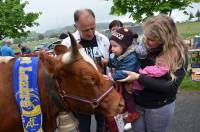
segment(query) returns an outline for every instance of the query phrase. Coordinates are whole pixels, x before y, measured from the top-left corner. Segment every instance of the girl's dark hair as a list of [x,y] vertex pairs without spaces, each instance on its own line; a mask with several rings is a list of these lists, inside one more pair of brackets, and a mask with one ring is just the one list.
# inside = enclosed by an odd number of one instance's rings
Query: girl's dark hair
[[117,20],[113,20],[109,25],[109,29],[111,30],[113,26],[114,27],[116,26],[123,27],[123,23],[121,21]]

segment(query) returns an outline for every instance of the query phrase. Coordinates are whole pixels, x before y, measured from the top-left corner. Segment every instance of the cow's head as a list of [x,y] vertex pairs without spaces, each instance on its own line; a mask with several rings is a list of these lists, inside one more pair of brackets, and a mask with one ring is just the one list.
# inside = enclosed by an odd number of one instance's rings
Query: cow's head
[[[112,86],[112,82],[108,80],[100,73],[92,59],[88,57],[84,50],[81,46],[77,44],[73,36],[69,33],[71,41],[71,48],[69,49],[62,45],[57,45],[54,50],[55,50],[56,56],[52,57],[44,53],[40,53],[40,59],[46,71],[50,74],[56,77],[60,88],[64,90],[66,96],[64,103],[68,105],[73,111],[84,113],[90,113],[95,111],[100,112],[106,116],[113,116],[117,114],[122,110],[124,105],[122,97],[113,89],[105,96],[103,96]],[[101,99],[98,97],[103,97],[99,103],[96,108],[92,105],[88,103],[87,104],[87,100],[92,102],[95,99]],[[82,100],[86,101],[81,101],[75,98],[78,97]],[[72,97],[67,97],[68,96],[74,96]]]

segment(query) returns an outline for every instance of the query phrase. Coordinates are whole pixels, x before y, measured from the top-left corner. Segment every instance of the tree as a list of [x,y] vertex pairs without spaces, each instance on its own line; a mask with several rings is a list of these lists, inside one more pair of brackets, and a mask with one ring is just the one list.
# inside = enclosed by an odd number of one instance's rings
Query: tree
[[189,20],[192,20],[190,19],[194,18],[194,16],[192,12],[190,12],[189,16]]
[[39,25],[36,21],[41,13],[40,12],[36,13],[32,13],[32,12],[29,13],[25,13],[24,10],[25,6],[29,3],[27,2],[28,1],[22,2],[19,0],[0,0],[0,35],[7,36],[14,38],[18,37],[27,36],[30,31],[25,29],[27,29],[27,27],[37,26]]
[[200,11],[198,10],[195,15],[198,19],[199,22],[200,20]]
[[[113,5],[111,8],[111,12],[109,12],[113,15],[124,15],[127,13],[131,13],[130,17],[131,17],[138,22],[140,22],[144,20],[147,17],[154,15],[155,12],[167,14],[171,15],[173,9],[183,10],[187,7],[193,2],[200,2],[200,0],[113,0]],[[188,12],[183,12],[186,13]]]

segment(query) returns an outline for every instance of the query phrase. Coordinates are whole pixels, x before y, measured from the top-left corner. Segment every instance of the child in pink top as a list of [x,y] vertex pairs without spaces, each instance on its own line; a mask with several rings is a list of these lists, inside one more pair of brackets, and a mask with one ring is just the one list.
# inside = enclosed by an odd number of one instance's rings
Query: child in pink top
[[[157,59],[156,57],[156,61],[155,65],[151,66],[146,66],[145,68],[141,69],[140,67],[139,72],[141,74],[147,75],[151,77],[160,77],[165,75],[169,73],[169,66],[167,65],[167,61],[163,55],[159,56]],[[127,90],[130,92],[128,93],[132,93],[135,90],[143,90],[144,87],[137,82],[139,81],[134,81],[133,89],[131,90]]]

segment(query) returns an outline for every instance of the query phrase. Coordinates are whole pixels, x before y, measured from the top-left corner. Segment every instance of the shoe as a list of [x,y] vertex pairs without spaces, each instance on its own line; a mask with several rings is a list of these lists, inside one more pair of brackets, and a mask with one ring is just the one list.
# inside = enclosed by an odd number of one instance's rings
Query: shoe
[[125,122],[127,123],[129,123],[133,122],[139,118],[139,113],[138,112],[134,112],[130,114],[125,118]]
[[127,123],[124,127],[124,130],[128,130],[132,129],[131,123]]

